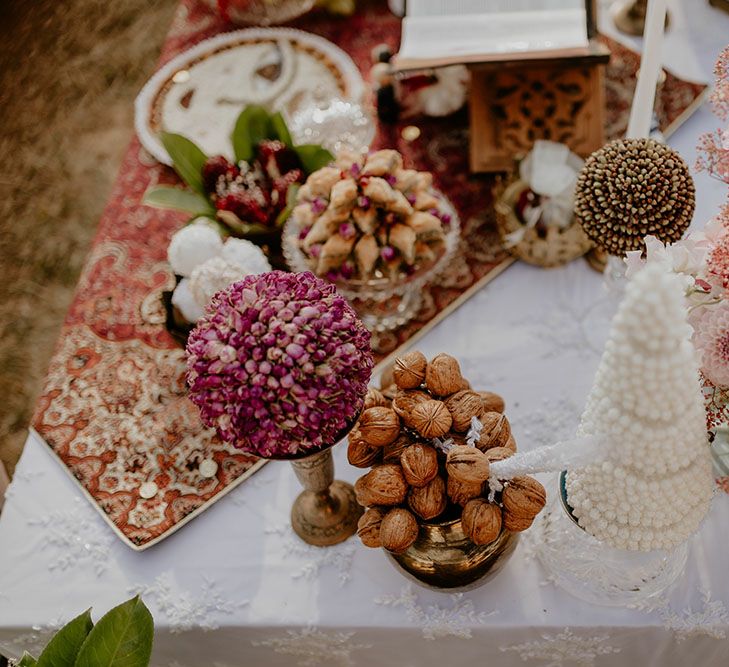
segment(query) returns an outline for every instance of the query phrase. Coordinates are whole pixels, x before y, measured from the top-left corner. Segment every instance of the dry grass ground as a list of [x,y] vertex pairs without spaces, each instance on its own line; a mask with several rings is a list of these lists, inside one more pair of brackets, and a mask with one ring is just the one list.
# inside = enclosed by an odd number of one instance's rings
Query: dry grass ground
[[0,456],[11,472],[19,455],[36,398],[79,273],[126,144],[132,134],[133,98],[154,68],[164,36],[172,18],[176,0],[116,0],[68,0],[64,2],[9,0],[0,3]]

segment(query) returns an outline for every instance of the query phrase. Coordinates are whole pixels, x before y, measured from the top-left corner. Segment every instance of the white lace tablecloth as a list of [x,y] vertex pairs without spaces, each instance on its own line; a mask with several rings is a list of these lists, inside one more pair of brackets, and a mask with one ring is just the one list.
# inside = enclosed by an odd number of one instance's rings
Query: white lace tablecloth
[[[355,538],[339,546],[319,550],[299,542],[289,528],[288,513],[299,488],[289,464],[273,462],[177,534],[146,552],[136,553],[121,544],[36,437],[30,436],[0,519],[0,652],[12,657],[41,648],[54,629],[91,605],[98,614],[140,591],[156,619],[153,667],[241,667],[250,665],[361,666],[393,667],[463,665],[559,667],[572,665],[664,667],[676,665],[719,666],[729,665],[729,590],[728,563],[729,495],[717,495],[710,516],[692,541],[687,571],[676,587],[652,611],[599,607],[574,599],[551,584],[535,557],[535,534],[524,533],[516,553],[498,576],[481,588],[465,594],[436,593],[407,582],[379,550],[366,549]],[[543,271],[520,264],[512,267],[427,336],[418,346],[429,355],[445,350],[456,354],[474,385],[503,393],[520,448],[527,449],[572,435],[600,355],[610,312],[599,277],[580,261],[565,268]],[[715,54],[729,37],[729,17],[709,8],[704,0],[674,3],[673,27],[665,49],[666,61],[682,75],[709,80]],[[718,120],[703,108],[670,141],[692,162],[699,133],[718,127]],[[715,213],[726,195],[726,187],[704,176],[697,176],[697,225]],[[359,472],[347,465],[343,446],[335,454],[338,477],[353,481]]]

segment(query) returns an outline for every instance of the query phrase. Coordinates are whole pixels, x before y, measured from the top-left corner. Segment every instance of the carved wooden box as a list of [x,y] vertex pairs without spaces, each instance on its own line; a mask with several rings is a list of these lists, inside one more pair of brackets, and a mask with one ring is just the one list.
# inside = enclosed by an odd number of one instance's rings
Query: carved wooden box
[[604,94],[603,69],[609,58],[609,52],[600,44],[592,42],[589,52],[583,55],[535,60],[481,63],[471,66],[470,121],[470,165],[473,172],[505,171],[512,168],[515,158],[526,154],[537,139],[547,139],[567,144],[574,153],[585,156],[604,145]]

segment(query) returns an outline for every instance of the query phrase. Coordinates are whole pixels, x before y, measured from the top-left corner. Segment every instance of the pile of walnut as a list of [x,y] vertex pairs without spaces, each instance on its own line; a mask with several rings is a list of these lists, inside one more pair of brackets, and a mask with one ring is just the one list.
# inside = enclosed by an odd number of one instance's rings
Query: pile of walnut
[[[421,522],[433,520],[448,512],[448,516],[457,516],[454,508],[460,511],[464,533],[477,545],[487,544],[497,539],[503,529],[513,532],[526,530],[544,506],[546,498],[544,487],[532,477],[517,477],[503,482],[503,490],[490,495],[488,482],[490,462],[505,459],[517,451],[501,397],[494,393],[474,391],[463,377],[456,359],[446,354],[439,354],[428,363],[424,355],[417,350],[397,359],[392,370],[392,384],[383,381],[384,390],[369,389],[359,422],[349,435],[348,460],[354,466],[372,469],[355,483],[357,502],[368,508],[359,521],[358,536],[367,547],[382,547],[396,553],[406,551],[417,538]],[[473,416],[483,425],[479,433],[473,426]],[[435,438],[446,447],[435,447]]]

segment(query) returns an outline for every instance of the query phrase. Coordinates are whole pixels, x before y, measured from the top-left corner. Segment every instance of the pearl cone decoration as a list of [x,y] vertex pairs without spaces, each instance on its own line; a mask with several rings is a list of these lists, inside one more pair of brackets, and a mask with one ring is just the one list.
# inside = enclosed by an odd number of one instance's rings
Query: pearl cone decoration
[[568,471],[566,483],[568,501],[580,525],[590,534],[614,547],[631,550],[671,549],[687,539],[697,528],[708,511],[713,491],[713,480],[696,356],[690,342],[691,330],[687,322],[683,288],[679,277],[654,264],[641,271],[629,285],[616,317],[578,431],[580,436],[608,436],[610,449],[603,461]]

